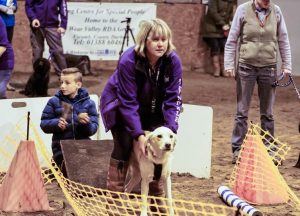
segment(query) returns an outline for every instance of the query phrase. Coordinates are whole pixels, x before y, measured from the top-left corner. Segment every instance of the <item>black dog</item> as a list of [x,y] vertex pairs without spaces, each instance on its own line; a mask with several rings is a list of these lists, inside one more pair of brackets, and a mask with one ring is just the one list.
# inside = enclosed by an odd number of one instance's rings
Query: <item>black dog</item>
[[91,65],[89,56],[85,55],[78,55],[68,54],[64,54],[66,60],[67,66],[68,67],[75,67],[79,69],[82,73],[84,75],[89,75],[93,74],[91,70]]
[[[79,69],[84,76],[89,75],[93,75],[92,71],[91,70],[91,65],[89,56],[85,55],[84,55],[65,54],[64,55],[66,62],[68,68],[73,67],[75,67]],[[55,62],[53,61],[52,61],[55,71],[56,74],[60,74],[59,70]]]
[[25,89],[20,91],[20,93],[25,95],[29,97],[41,97],[48,96],[48,92],[49,76],[51,66],[49,60],[48,60],[44,58],[39,58],[34,62],[33,67],[34,71],[30,77],[29,78],[26,84]]

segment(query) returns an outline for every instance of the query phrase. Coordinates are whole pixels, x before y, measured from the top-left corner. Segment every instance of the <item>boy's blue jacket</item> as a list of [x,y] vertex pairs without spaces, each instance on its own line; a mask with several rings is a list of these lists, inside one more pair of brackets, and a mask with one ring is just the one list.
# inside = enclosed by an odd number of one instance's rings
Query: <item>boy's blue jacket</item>
[[[25,5],[25,10],[30,23],[35,19],[39,20],[42,28],[54,28],[61,27],[65,29],[67,28],[67,20],[68,16],[67,9],[67,4],[65,0],[26,0]],[[57,15],[60,15],[60,20],[62,21],[59,21],[59,16]]]
[[[1,12],[0,15],[2,18],[6,26],[7,27],[11,27],[15,26],[15,15],[13,14],[7,14],[3,12]],[[14,14],[17,10],[17,1],[15,0],[13,0],[14,10]],[[7,0],[0,0],[0,5],[7,6],[6,3],[7,5]]]
[[178,56],[174,51],[167,56],[160,57],[160,74],[158,80],[157,87],[156,110],[154,115],[152,115],[151,110],[152,96],[154,93],[153,89],[155,88],[149,79],[147,66],[148,62],[145,58],[137,56],[133,46],[124,52],[119,61],[118,66],[106,85],[100,97],[100,109],[104,125],[106,130],[110,130],[118,121],[119,112],[127,130],[134,139],[145,132],[146,127],[153,116],[159,119],[163,125],[169,128],[176,133],[178,128],[178,120],[182,104],[181,94],[182,82],[182,68],[180,60]]
[[[89,137],[96,133],[98,128],[98,115],[95,103],[90,97],[86,89],[82,88],[78,89],[78,94],[73,100],[63,95],[61,91],[57,92],[54,97],[50,98],[42,113],[40,126],[42,130],[46,133],[53,133],[52,141],[56,141],[68,139],[89,139]],[[63,112],[62,101],[71,105],[71,109],[66,120],[67,120],[68,124],[67,128],[65,130],[61,130],[58,126],[59,118],[63,116]],[[78,120],[78,114],[84,112],[88,113],[91,121],[87,124],[81,124]]]

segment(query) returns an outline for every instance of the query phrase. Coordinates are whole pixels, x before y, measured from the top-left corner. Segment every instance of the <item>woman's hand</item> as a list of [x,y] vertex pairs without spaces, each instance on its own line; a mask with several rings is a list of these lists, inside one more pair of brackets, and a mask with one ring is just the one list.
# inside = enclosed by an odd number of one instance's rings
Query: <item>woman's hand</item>
[[147,139],[146,139],[145,135],[140,135],[138,138],[138,143],[137,141],[138,147],[138,148],[142,154],[143,155],[145,155],[145,151],[146,143]]
[[287,69],[282,69],[282,72],[284,76],[289,75],[292,73],[291,70]]

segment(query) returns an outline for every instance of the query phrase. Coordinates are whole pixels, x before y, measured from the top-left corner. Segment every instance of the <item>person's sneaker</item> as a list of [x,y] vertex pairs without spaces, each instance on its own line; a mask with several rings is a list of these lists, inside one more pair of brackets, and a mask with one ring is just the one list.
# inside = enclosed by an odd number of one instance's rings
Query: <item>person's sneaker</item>
[[237,151],[234,151],[232,159],[232,164],[236,164],[239,154],[239,150],[235,150]]
[[6,91],[15,91],[16,90],[12,85],[11,87],[10,83],[7,83],[6,89],[8,90]]

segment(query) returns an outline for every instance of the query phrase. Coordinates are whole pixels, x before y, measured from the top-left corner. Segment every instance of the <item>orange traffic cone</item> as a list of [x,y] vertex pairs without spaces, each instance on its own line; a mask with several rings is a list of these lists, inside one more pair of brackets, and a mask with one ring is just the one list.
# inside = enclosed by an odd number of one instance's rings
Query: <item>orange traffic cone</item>
[[8,170],[0,187],[0,210],[8,212],[33,212],[37,211],[50,210],[49,203],[42,176],[39,164],[36,150],[33,141],[21,141]]
[[232,189],[236,195],[250,203],[255,204],[274,204],[285,203],[288,201],[289,197],[288,193],[283,184],[281,180],[281,176],[277,168],[274,164],[265,147],[259,135],[251,135],[247,134],[242,147],[235,169],[236,173],[235,178]]

